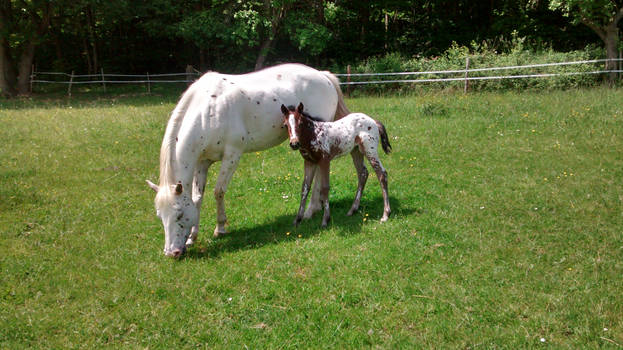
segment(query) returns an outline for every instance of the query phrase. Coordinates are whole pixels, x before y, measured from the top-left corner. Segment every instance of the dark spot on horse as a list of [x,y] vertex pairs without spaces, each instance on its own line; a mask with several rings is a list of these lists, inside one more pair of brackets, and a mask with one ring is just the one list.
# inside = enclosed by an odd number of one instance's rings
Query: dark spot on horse
[[177,138],[176,136],[175,141],[178,142],[178,137]]
[[210,96],[213,98],[216,98],[218,96],[214,94]]
[[250,96],[249,98],[248,96],[248,100],[251,100]]
[[233,85],[234,83],[235,82],[231,82],[229,83]]
[[368,130],[371,130],[371,127],[369,125]]
[[277,80],[281,80],[282,76],[283,75],[279,74],[277,76]]
[[259,106],[260,102],[260,101],[256,101],[256,102]]
[[275,125],[272,125],[272,128],[275,128]]
[[177,221],[180,221],[182,218],[184,214],[183,213],[182,211],[177,217]]
[[224,78],[222,78],[225,82],[227,79],[223,77]]
[[221,144],[220,143],[220,141],[217,141],[217,145]]
[[243,142],[245,139],[243,135],[242,140]]

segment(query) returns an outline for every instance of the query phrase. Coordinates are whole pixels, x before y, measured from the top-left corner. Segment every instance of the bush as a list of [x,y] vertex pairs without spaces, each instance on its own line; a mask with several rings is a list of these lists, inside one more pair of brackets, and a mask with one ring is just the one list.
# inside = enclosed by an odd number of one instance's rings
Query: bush
[[[399,53],[389,53],[381,57],[373,57],[352,67],[352,73],[411,72],[458,71],[465,69],[466,57],[470,57],[470,69],[519,66],[537,64],[589,60],[603,58],[603,49],[591,45],[582,50],[566,52],[555,52],[551,48],[529,49],[525,47],[524,39],[514,35],[510,40],[498,39],[494,46],[491,42],[473,43],[468,47],[453,44],[442,56],[428,58],[418,57],[407,57]],[[502,89],[527,90],[545,90],[599,85],[603,80],[603,74],[571,74],[552,77],[524,78],[512,78],[488,80],[470,80],[470,90],[497,90]],[[527,68],[472,72],[468,73],[470,77],[529,75],[539,74],[588,72],[602,70],[605,64],[589,64]],[[463,89],[464,80],[450,82],[416,83],[388,83],[350,86],[353,93],[380,93],[388,90],[401,91],[440,89]],[[351,77],[352,81],[403,80],[454,78],[464,78],[464,72],[440,74],[421,74],[390,76]]]

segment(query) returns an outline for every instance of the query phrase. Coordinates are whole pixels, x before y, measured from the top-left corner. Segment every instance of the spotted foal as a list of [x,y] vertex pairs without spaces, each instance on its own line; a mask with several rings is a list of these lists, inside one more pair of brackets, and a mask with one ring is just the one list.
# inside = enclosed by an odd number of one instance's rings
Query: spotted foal
[[316,170],[320,168],[320,177],[321,185],[320,198],[324,211],[322,227],[326,227],[330,218],[330,214],[328,197],[329,187],[330,161],[350,152],[358,174],[358,187],[354,201],[347,215],[351,215],[359,208],[361,196],[368,177],[368,172],[363,162],[364,154],[375,171],[381,185],[384,203],[384,210],[381,222],[387,221],[391,212],[388,196],[387,183],[387,173],[380,161],[377,150],[379,140],[385,153],[389,153],[391,149],[386,131],[383,124],[362,113],[352,113],[334,122],[324,122],[316,120],[304,112],[304,107],[301,102],[296,109],[292,106],[288,107],[282,104],[281,109],[284,116],[284,125],[287,127],[291,149],[298,150],[304,159],[304,178],[302,186],[300,208],[293,224],[297,225],[301,222],[308,193]]

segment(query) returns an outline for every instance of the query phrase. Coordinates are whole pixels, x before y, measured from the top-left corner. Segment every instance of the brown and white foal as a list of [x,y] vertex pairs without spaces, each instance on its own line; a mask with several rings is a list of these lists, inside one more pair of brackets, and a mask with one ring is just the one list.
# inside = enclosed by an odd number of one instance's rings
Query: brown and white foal
[[300,208],[293,224],[298,225],[302,219],[308,193],[316,170],[320,169],[320,178],[321,183],[320,198],[324,211],[322,227],[326,227],[330,218],[330,214],[328,197],[329,189],[330,160],[351,152],[353,161],[358,173],[358,187],[354,201],[347,215],[352,215],[359,207],[361,196],[368,177],[368,172],[363,161],[364,155],[368,159],[378,178],[382,189],[384,204],[384,210],[381,222],[387,221],[391,212],[387,187],[387,173],[380,161],[377,151],[379,140],[385,153],[389,153],[391,149],[386,131],[383,124],[362,113],[352,113],[334,122],[324,122],[316,120],[304,112],[304,107],[301,102],[296,109],[292,105],[288,108],[282,104],[281,109],[284,116],[284,125],[287,127],[291,149],[298,150],[304,159],[304,178],[302,186]]

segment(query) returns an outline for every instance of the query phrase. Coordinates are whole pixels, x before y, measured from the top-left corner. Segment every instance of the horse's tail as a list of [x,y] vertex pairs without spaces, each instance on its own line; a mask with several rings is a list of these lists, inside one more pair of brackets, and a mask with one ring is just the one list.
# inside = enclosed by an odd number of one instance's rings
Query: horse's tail
[[389,142],[388,136],[385,127],[380,121],[376,120],[375,121],[378,127],[380,136],[381,138],[381,144],[383,149],[386,154],[389,154],[392,150],[392,148]]
[[195,93],[194,90],[195,83],[184,92],[172,113],[167,125],[160,152],[160,188],[167,188],[174,183],[175,179],[173,179],[174,174],[172,166],[175,157],[177,137],[185,115]]
[[337,93],[338,97],[338,102],[334,118],[334,120],[338,120],[347,115],[351,113],[350,112],[346,105],[344,101],[344,97],[342,91],[340,87],[339,79],[334,75],[330,72],[326,71],[322,71],[329,80],[330,80],[334,87]]

